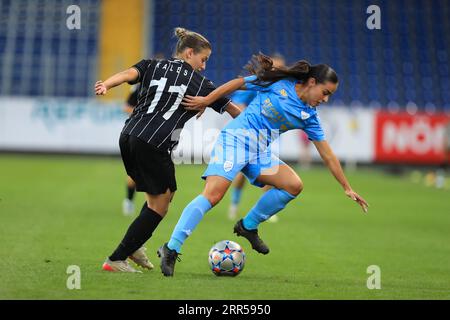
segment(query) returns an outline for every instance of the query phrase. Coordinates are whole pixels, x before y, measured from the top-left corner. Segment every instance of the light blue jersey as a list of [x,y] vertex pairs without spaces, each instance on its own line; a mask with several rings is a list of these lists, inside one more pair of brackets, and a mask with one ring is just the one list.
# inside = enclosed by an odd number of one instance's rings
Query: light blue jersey
[[284,79],[276,82],[268,87],[264,87],[256,85],[250,82],[256,79],[256,76],[251,76],[244,78],[248,90],[257,91],[257,95],[251,102],[241,115],[229,123],[224,129],[231,128],[244,128],[260,130],[262,129],[271,130],[279,130],[280,134],[293,129],[302,129],[307,134],[309,139],[315,141],[321,141],[325,139],[324,133],[319,120],[316,109],[306,104],[298,98],[295,88],[297,80],[293,79]]
[[[250,82],[257,78],[253,76],[245,78],[247,89],[257,92],[256,96],[239,116],[231,121],[221,132],[216,142],[211,155],[210,162],[202,177],[215,176],[220,176],[232,181],[239,172],[243,173],[251,183],[257,186],[264,186],[256,179],[263,174],[274,174],[278,166],[284,164],[271,149],[271,144],[280,134],[293,129],[301,129],[305,131],[309,139],[317,141],[324,140],[324,134],[316,110],[302,102],[298,97],[295,89],[296,79],[281,80],[267,87],[258,86]],[[266,191],[241,222],[242,229],[251,230],[257,230],[259,225],[281,210],[296,197],[296,194],[291,194],[285,190],[276,188]],[[180,253],[182,245],[213,205],[204,195],[199,195],[184,209],[167,245],[168,248]],[[267,246],[254,247],[252,243],[253,248],[259,252],[265,254],[269,253]]]
[[270,144],[281,134],[293,129],[302,129],[307,134],[309,139],[315,141],[321,141],[325,139],[324,133],[319,120],[316,109],[306,104],[299,99],[295,90],[297,80],[290,78],[278,81],[266,87],[256,85],[250,82],[256,80],[256,75],[244,78],[248,90],[256,91],[257,95],[243,112],[224,127],[215,144],[208,167],[202,177],[217,175],[232,181],[239,171],[242,171],[253,185],[263,186],[256,182],[256,178],[265,170],[284,163],[271,151]]

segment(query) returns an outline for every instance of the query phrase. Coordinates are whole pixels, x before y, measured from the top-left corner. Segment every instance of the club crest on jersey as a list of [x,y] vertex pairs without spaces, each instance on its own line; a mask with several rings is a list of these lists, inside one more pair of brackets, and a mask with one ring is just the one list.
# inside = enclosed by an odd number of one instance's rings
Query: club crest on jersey
[[304,120],[308,119],[310,116],[311,115],[303,111],[301,111],[301,119]]
[[285,89],[283,89],[279,91],[280,93],[283,97],[287,97],[288,95]]
[[223,166],[225,172],[228,172],[232,170],[233,166],[234,165],[232,161],[227,161],[229,160],[225,161],[224,165]]

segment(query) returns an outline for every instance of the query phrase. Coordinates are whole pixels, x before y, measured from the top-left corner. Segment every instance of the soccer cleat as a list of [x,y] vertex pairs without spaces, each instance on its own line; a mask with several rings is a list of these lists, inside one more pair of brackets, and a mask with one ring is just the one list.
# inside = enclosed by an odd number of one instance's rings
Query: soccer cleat
[[243,220],[241,219],[235,224],[234,229],[234,233],[247,239],[251,244],[253,249],[260,253],[264,254],[268,254],[269,253],[269,249],[268,247],[262,240],[258,235],[258,231],[256,230],[247,230],[243,225]]
[[150,270],[154,268],[154,266],[149,260],[147,256],[145,251],[148,250],[144,247],[142,247],[137,250],[131,255],[128,257],[139,266],[143,268],[148,269]]
[[123,200],[122,205],[122,210],[124,215],[126,216],[130,216],[134,214],[135,209],[133,201],[130,200],[126,198],[126,199]]
[[235,220],[237,216],[238,210],[238,208],[236,204],[231,204],[228,211],[228,218],[231,220]]
[[105,271],[116,272],[125,272],[136,273],[140,273],[142,272],[135,269],[126,261],[119,261],[121,260],[115,261],[111,261],[108,257],[101,268]]
[[179,254],[174,250],[169,249],[167,245],[167,243],[166,243],[158,249],[157,254],[161,259],[160,265],[161,271],[166,277],[169,276],[173,276],[174,272],[174,269],[176,261],[181,261],[181,260],[178,256]]
[[275,223],[279,221],[279,217],[277,215],[273,215],[266,221],[273,223]]

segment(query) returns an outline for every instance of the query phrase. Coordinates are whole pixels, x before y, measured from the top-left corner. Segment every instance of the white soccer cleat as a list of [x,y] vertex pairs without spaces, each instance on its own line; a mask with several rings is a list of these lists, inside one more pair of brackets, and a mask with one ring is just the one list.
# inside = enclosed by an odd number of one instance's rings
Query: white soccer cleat
[[266,221],[273,223],[275,223],[279,221],[279,217],[277,215],[273,215]]
[[130,200],[126,198],[126,199],[123,200],[122,205],[122,210],[124,215],[126,216],[130,216],[134,214],[135,209],[133,201]]
[[108,258],[104,263],[102,267],[103,271],[118,272],[141,273],[143,272],[138,270],[137,270],[132,267],[127,261],[112,261]]
[[238,206],[235,204],[231,204],[228,211],[228,218],[231,220],[235,220],[237,218],[238,210]]
[[141,247],[132,254],[132,255],[128,257],[139,266],[146,269],[150,270],[154,268],[154,266],[149,260],[146,254],[146,250],[148,250],[144,247]]

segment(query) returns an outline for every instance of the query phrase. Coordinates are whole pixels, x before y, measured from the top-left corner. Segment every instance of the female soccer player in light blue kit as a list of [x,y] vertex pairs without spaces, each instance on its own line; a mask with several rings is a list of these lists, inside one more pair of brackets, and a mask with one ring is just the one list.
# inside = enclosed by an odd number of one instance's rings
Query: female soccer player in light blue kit
[[[231,202],[228,211],[228,216],[230,220],[235,220],[238,215],[238,209],[241,199],[242,194],[245,184],[245,176],[240,172],[236,177],[231,188]],[[237,106],[243,110],[247,107],[256,96],[258,91],[252,90],[237,90],[232,94],[231,99]],[[284,67],[286,63],[285,64],[285,59],[282,55],[278,53],[273,53],[270,57],[273,63],[273,67]],[[273,215],[266,221],[271,222],[278,222],[278,215]],[[267,185],[263,188],[263,192],[265,192],[271,188],[271,186]]]
[[243,219],[239,220],[234,227],[234,233],[247,239],[251,244],[253,249],[262,254],[267,254],[270,248],[259,238],[257,229],[260,224],[284,208],[288,203],[299,195],[303,188],[302,182],[295,171],[271,153],[270,144],[274,138],[273,132],[281,134],[292,129],[302,129],[313,142],[324,162],[344,189],[346,195],[355,201],[367,212],[368,203],[352,189],[344,174],[339,161],[331,149],[325,138],[316,109],[319,104],[326,102],[337,89],[338,79],[334,70],[325,64],[311,66],[308,62],[302,60],[289,67],[274,68],[270,58],[260,53],[252,58],[247,68],[253,75],[245,78],[234,79],[221,86],[205,97],[185,97],[185,107],[195,110],[203,109],[218,99],[238,89],[254,90],[258,91],[258,95],[240,116],[231,121],[222,131],[218,138],[212,153],[210,162],[202,177],[207,180],[204,191],[186,206],[168,242],[159,248],[158,254],[161,258],[161,271],[166,276],[173,276],[175,263],[181,250],[181,246],[207,212],[221,200],[237,174],[241,171],[252,184],[259,186],[270,185],[274,187],[263,195]]

